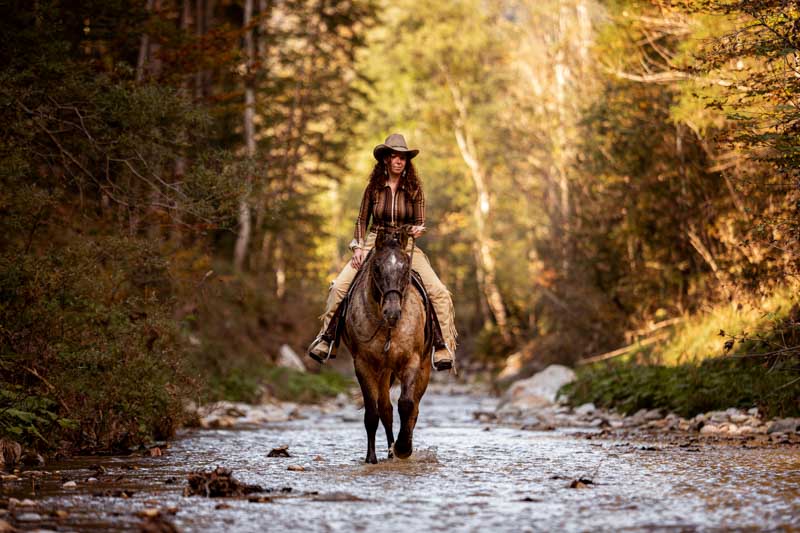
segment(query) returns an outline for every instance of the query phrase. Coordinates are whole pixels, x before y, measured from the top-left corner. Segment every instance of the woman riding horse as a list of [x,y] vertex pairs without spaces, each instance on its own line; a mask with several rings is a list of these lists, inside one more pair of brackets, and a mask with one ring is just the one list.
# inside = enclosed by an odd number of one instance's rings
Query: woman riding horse
[[[308,349],[309,356],[322,363],[327,358],[330,346],[323,336],[338,306],[345,296],[355,276],[367,255],[374,245],[378,229],[392,229],[407,225],[413,226],[410,235],[416,239],[425,232],[425,201],[422,187],[411,160],[420,152],[416,149],[409,149],[403,136],[395,133],[374,148],[373,152],[376,162],[363,195],[355,227],[354,239],[350,244],[353,256],[332,284],[322,318],[322,328],[318,336]],[[418,247],[409,245],[407,251],[413,250],[412,267],[421,277],[441,326],[446,348],[436,350],[433,356],[433,365],[438,371],[453,368],[457,333],[455,328],[453,303],[450,293],[433,270],[424,252]],[[371,218],[372,224],[367,234],[367,228]]]

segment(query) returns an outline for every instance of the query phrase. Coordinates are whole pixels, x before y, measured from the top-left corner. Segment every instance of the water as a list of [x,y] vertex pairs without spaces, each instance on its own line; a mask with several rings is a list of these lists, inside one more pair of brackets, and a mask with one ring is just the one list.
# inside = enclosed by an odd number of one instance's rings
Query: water
[[[800,529],[800,451],[795,447],[744,449],[740,445],[660,446],[636,442],[586,439],[566,431],[534,432],[477,423],[471,413],[493,408],[493,400],[482,396],[429,394],[424,399],[415,436],[415,453],[409,461],[387,461],[382,429],[378,430],[379,465],[363,465],[367,439],[362,425],[351,412],[325,414],[312,409],[305,418],[251,430],[193,430],[184,434],[161,458],[87,458],[49,467],[79,481],[79,488],[65,495],[58,481],[43,481],[35,506],[24,511],[43,514],[44,521],[15,522],[18,526],[66,529],[137,529],[142,520],[135,513],[148,508],[178,508],[170,520],[180,529],[190,531],[254,531],[294,529],[320,531],[546,531],[626,530]],[[291,487],[293,491],[274,497],[270,503],[252,503],[244,499],[211,499],[181,496],[187,471],[221,465],[232,469],[239,480],[272,488]],[[101,463],[109,470],[98,484],[88,485],[82,481],[91,475],[88,465]],[[91,496],[100,491],[127,487],[137,492],[130,499]],[[270,449],[288,444],[292,458],[267,458]],[[585,488],[569,488],[571,480],[583,477],[594,481]],[[24,484],[14,484],[14,497],[32,497]],[[70,512],[61,522],[46,515],[57,509]],[[288,465],[303,465],[305,472],[287,471]]]

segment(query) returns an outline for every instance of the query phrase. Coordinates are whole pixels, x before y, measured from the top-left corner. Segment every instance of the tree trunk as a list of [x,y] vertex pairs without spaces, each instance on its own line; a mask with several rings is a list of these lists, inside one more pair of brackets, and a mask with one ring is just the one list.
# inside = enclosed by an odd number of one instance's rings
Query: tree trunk
[[[143,33],[140,40],[140,46],[138,56],[136,72],[136,81],[141,82],[144,80],[145,72],[150,53],[150,39],[149,34]],[[147,0],[146,7],[148,14],[153,12],[155,0]]]
[[[243,25],[246,29],[244,42],[246,62],[245,87],[244,130],[246,157],[251,158],[255,157],[255,136],[254,127],[255,105],[255,91],[252,80],[253,73],[252,71],[255,58],[254,29],[249,27],[252,21],[253,7],[253,0],[245,0]],[[252,176],[247,176],[248,186],[239,204],[239,229],[235,246],[234,265],[235,270],[241,271],[246,259],[252,231],[250,207],[250,191],[252,184]]]
[[480,165],[475,146],[467,125],[467,109],[459,90],[448,77],[448,86],[452,95],[455,106],[458,112],[454,125],[454,133],[462,158],[469,169],[472,177],[476,193],[476,200],[474,210],[474,216],[476,225],[478,281],[482,287],[488,306],[491,311],[504,342],[510,346],[512,342],[505,307],[502,296],[496,283],[496,271],[494,258],[491,249],[491,240],[487,225],[490,212],[490,201],[486,178],[483,170]]

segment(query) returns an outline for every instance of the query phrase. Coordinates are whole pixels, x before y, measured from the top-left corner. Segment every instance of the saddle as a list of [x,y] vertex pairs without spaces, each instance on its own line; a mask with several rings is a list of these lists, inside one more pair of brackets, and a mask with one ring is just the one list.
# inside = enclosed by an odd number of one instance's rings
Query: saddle
[[[421,296],[425,310],[425,353],[433,350],[447,349],[437,315],[419,274],[412,269],[411,274],[411,283]],[[365,272],[367,268],[360,268],[356,274],[344,298],[338,306],[326,330],[322,335],[322,339],[331,345],[330,358],[335,358],[345,327],[345,320],[350,299],[355,288]],[[363,261],[366,265],[368,257]]]

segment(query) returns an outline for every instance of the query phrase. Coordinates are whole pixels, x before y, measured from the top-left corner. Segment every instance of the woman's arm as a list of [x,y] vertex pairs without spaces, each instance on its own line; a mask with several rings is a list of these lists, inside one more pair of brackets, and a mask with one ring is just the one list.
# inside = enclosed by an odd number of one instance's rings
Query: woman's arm
[[369,184],[365,190],[361,202],[359,212],[355,225],[354,238],[351,244],[352,249],[364,247],[364,242],[372,210],[372,202]]
[[412,212],[414,224],[411,234],[414,238],[419,238],[425,230],[425,200],[423,191],[420,187],[412,204]]

